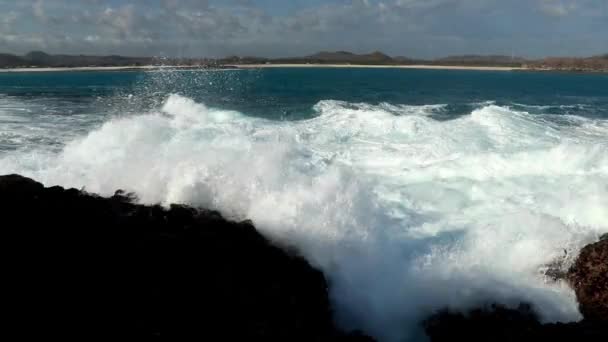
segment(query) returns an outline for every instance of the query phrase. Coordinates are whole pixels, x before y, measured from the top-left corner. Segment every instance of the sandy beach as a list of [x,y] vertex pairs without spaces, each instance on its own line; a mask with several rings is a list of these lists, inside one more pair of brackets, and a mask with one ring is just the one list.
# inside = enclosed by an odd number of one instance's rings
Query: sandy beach
[[229,70],[231,69],[209,68],[194,66],[160,66],[148,65],[146,66],[120,66],[114,67],[67,67],[33,68],[12,68],[0,69],[0,73],[18,73],[41,72],[76,72],[99,71],[140,71],[172,70],[176,69],[183,70],[206,70],[210,71],[221,70]]
[[[506,71],[527,70],[526,68],[508,67],[463,66],[422,65],[357,65],[335,64],[251,64],[247,65],[230,65],[227,67],[233,67],[237,69],[283,68],[361,68],[404,69],[424,69],[447,70],[467,70],[490,71]],[[14,68],[0,69],[0,73],[48,72],[67,72],[72,71],[76,72],[97,71],[127,71],[175,69],[191,69],[196,70],[200,69],[209,70],[232,70],[230,69],[206,69],[193,66],[155,66],[149,65],[147,66],[100,67],[83,67],[33,68]]]
[[384,68],[407,69],[426,69],[449,70],[473,70],[496,71],[504,71],[527,70],[526,68],[510,67],[502,67],[468,66],[453,66],[431,65],[373,65],[329,64],[252,64],[250,65],[236,65],[235,67],[243,69],[264,68]]
[[124,67],[70,67],[36,68],[12,68],[0,69],[0,72],[9,73],[32,72],[51,72],[74,71],[117,71],[140,70],[146,70],[157,69],[160,67],[154,66],[128,66]]

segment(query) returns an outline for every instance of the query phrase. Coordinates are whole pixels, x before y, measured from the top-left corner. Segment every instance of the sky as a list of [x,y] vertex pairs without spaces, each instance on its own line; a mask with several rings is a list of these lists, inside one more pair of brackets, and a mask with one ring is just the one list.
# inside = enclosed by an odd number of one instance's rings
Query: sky
[[608,0],[272,0],[0,0],[0,52],[23,54],[34,49],[52,53],[189,57],[220,57],[233,55],[271,57],[288,57],[309,55],[319,51],[333,51],[342,50],[365,53],[379,50],[393,56],[428,58],[466,54],[497,54],[527,57],[562,56],[587,56],[608,53]]

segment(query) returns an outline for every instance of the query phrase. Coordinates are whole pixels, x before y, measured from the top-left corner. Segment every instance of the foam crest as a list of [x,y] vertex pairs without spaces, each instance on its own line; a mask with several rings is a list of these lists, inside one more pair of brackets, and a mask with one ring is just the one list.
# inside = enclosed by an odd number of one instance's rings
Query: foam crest
[[603,132],[607,121],[578,118],[578,125],[561,125],[546,118],[488,103],[464,117],[449,121],[435,121],[429,114],[441,110],[443,105],[410,107],[323,101],[314,106],[319,115],[309,120],[281,122],[252,118],[236,112],[210,108],[179,95],[171,95],[158,112],[113,119],[83,137],[68,143],[60,154],[46,152],[13,154],[0,158],[0,173],[18,172],[39,179],[48,185],[59,184],[111,195],[118,188],[137,192],[143,203],[185,203],[217,209],[236,219],[250,218],[268,236],[284,244],[293,245],[328,275],[339,321],[344,327],[362,329],[383,340],[417,339],[421,333],[418,323],[434,310],[447,306],[462,310],[489,300],[514,305],[525,299],[538,307],[546,321],[580,319],[573,293],[563,282],[548,282],[538,270],[567,252],[572,255],[608,228],[608,150]]
[[446,109],[448,105],[446,104],[422,105],[403,105],[405,104],[395,105],[384,102],[377,105],[373,105],[365,103],[349,103],[344,101],[324,100],[315,105],[314,109],[322,115],[326,115],[336,110],[343,111],[347,110],[363,112],[384,112],[395,115],[430,115],[439,113]]

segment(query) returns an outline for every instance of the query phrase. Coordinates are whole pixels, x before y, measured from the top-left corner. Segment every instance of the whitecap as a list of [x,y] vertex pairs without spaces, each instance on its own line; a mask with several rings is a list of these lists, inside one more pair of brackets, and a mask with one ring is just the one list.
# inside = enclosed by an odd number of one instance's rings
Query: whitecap
[[548,125],[538,116],[489,103],[468,115],[449,121],[437,121],[427,114],[441,109],[443,105],[410,107],[322,101],[315,106],[318,115],[308,120],[281,122],[249,117],[238,112],[211,108],[184,97],[172,94],[157,112],[112,119],[90,133],[68,143],[60,153],[42,152],[13,153],[0,158],[0,173],[19,173],[39,179],[48,185],[61,184],[109,195],[118,188],[137,192],[143,203],[183,203],[217,209],[233,219],[251,218],[264,234],[279,242],[297,247],[312,263],[327,273],[338,320],[344,327],[361,329],[386,342],[420,337],[419,322],[433,311],[447,306],[462,310],[490,300],[512,305],[528,300],[538,308],[544,321],[568,321],[580,319],[573,290],[561,282],[548,282],[538,270],[563,254],[564,249],[574,256],[581,247],[608,229],[608,148],[605,136],[606,120],[579,118],[580,125]]

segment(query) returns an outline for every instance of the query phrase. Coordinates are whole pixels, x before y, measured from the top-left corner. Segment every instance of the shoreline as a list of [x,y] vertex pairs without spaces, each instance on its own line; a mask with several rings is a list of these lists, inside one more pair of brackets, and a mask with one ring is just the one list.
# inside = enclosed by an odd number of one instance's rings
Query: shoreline
[[192,71],[216,71],[239,70],[269,69],[292,68],[336,68],[345,69],[349,68],[354,69],[407,69],[430,70],[496,71],[507,72],[517,71],[526,72],[549,72],[572,73],[597,74],[603,74],[608,73],[608,71],[574,70],[568,70],[541,68],[517,67],[487,66],[464,66],[420,64],[414,65],[372,65],[350,64],[229,64],[217,67],[168,65],[164,66],[151,65],[137,66],[86,67],[62,67],[6,68],[0,68],[0,74],[19,73],[39,73],[62,72],[90,72],[105,71],[109,72],[113,71],[117,72],[144,71],[164,71],[169,70]]
[[208,71],[229,70],[235,70],[239,69],[233,66],[219,67],[187,66],[164,66],[146,65],[144,66],[123,66],[101,67],[51,67],[29,68],[10,68],[0,69],[0,73],[28,73],[65,72],[84,72],[107,71],[151,71],[174,70],[204,70]]
[[29,68],[12,68],[0,69],[0,73],[17,73],[40,72],[51,72],[74,71],[120,71],[143,70],[151,70],[157,67],[152,66],[129,66],[121,67],[117,66],[115,67],[51,67]]
[[251,64],[249,65],[234,65],[236,68],[243,69],[274,68],[361,68],[384,69],[420,69],[443,70],[466,70],[489,71],[517,71],[532,70],[532,69],[520,67],[481,66],[460,66],[438,65],[427,65],[423,64],[417,65],[371,65],[349,64]]
[[256,69],[277,68],[359,68],[382,69],[419,69],[442,70],[465,70],[488,71],[514,71],[533,70],[533,69],[517,67],[507,67],[465,66],[429,65],[369,65],[347,64],[248,64],[246,65],[242,64],[240,65],[227,65],[223,68],[210,68],[194,66],[156,66],[152,65],[140,66],[124,66],[102,67],[52,67],[30,68],[12,68],[0,69],[0,73],[56,72],[76,72],[99,71],[153,71],[174,69],[183,70],[207,70],[209,71],[222,70]]

